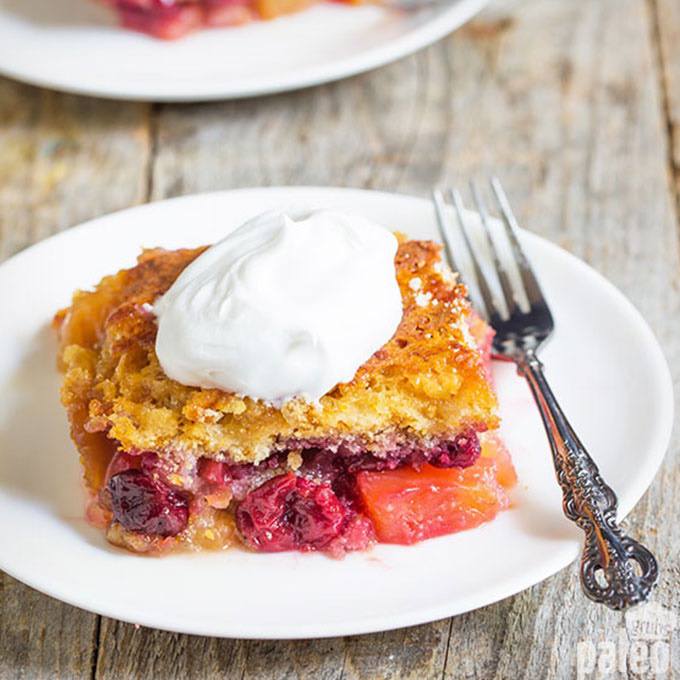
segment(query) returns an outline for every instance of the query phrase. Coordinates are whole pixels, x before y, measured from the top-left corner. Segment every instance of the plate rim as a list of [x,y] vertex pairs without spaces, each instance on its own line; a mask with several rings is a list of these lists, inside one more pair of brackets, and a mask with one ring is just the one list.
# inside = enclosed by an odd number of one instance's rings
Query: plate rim
[[[462,606],[450,602],[390,615],[383,614],[363,620],[358,626],[349,621],[320,624],[316,623],[297,625],[293,632],[287,630],[285,624],[270,625],[265,633],[252,630],[246,633],[237,626],[226,626],[218,633],[214,628],[195,626],[189,632],[179,621],[159,623],[153,615],[146,617],[143,612],[127,615],[112,611],[105,606],[93,606],[86,597],[80,598],[49,583],[49,578],[26,578],[6,566],[0,552],[0,568],[12,577],[39,591],[75,607],[126,622],[177,633],[225,638],[274,640],[287,639],[323,638],[386,631],[435,621],[468,612],[512,596],[545,580],[572,563],[579,553],[579,548],[566,546],[555,552],[551,559],[542,561],[539,568],[517,575],[508,583],[487,586],[475,596],[466,598]],[[623,519],[634,507],[650,486],[666,455],[672,432],[674,419],[674,399],[672,377],[663,351],[651,328],[635,305],[612,283],[596,270],[581,259],[543,237],[522,228],[522,238],[539,241],[542,246],[569,260],[572,265],[594,275],[635,325],[636,330],[644,335],[650,349],[654,349],[654,385],[659,394],[658,427],[654,430],[649,449],[654,452],[639,469],[619,509],[619,518]],[[209,200],[218,196],[241,194],[281,193],[306,195],[311,194],[343,194],[351,200],[352,195],[364,196],[369,195],[381,200],[410,200],[432,207],[429,199],[402,193],[340,187],[306,186],[274,186],[270,187],[251,187],[191,194],[133,206],[88,220],[49,237],[21,251],[0,264],[0,273],[9,268],[21,266],[24,259],[43,249],[48,249],[53,241],[76,238],[81,231],[97,230],[101,222],[119,219],[129,212],[152,211],[160,204]]]
[[225,101],[294,91],[336,81],[367,72],[408,56],[434,43],[466,23],[484,8],[491,0],[456,0],[455,4],[407,33],[382,45],[348,57],[335,60],[325,65],[299,69],[286,77],[258,78],[248,85],[225,86],[216,89],[211,87],[197,87],[192,91],[174,93],[164,86],[165,82],[161,78],[156,90],[143,92],[135,85],[119,91],[94,83],[79,85],[68,77],[54,78],[42,77],[31,69],[0,64],[0,75],[35,86],[57,90],[63,92],[112,100],[167,103]]

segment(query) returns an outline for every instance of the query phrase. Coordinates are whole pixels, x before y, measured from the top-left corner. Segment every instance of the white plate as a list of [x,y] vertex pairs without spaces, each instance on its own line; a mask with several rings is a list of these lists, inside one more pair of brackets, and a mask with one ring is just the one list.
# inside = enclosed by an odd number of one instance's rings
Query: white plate
[[165,42],[119,28],[111,11],[88,0],[0,0],[0,73],[30,83],[78,93],[115,98],[164,101],[188,101],[235,98],[285,91],[323,83],[363,72],[402,57],[438,40],[471,18],[489,0],[445,0],[409,14],[369,5],[356,7],[330,3],[272,21],[252,23],[246,26],[201,31],[174,42]]
[[[49,324],[54,311],[68,303],[72,291],[132,263],[142,246],[177,247],[212,242],[248,217],[270,207],[323,206],[355,211],[417,238],[436,238],[432,205],[423,199],[359,190],[308,188],[247,189],[200,195],[147,205],[104,217],[39,243],[0,266],[0,458],[0,567],[31,586],[67,602],[115,618],[169,630],[218,636],[260,638],[297,638],[363,633],[420,623],[460,613],[500,600],[536,583],[570,563],[579,554],[580,534],[564,518],[544,433],[527,388],[507,364],[494,368],[504,421],[503,434],[513,454],[520,481],[515,494],[515,507],[481,528],[407,547],[383,546],[336,561],[321,555],[284,554],[262,555],[238,550],[154,559],[137,556],[109,546],[99,531],[85,524],[78,461],[57,396],[59,379],[55,369],[55,343]],[[613,286],[578,259],[533,234],[521,234],[554,310],[558,331],[542,354],[555,389],[571,418],[619,496],[621,513],[628,513],[650,483],[664,455],[670,436],[673,406],[670,376],[662,352],[643,318]]]

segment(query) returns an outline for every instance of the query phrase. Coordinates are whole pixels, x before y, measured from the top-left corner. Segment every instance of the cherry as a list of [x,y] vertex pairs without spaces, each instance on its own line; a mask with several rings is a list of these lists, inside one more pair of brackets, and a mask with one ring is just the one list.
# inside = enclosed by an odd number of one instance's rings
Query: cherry
[[183,531],[187,524],[189,512],[189,498],[187,493],[172,487],[157,477],[142,469],[128,469],[111,477],[108,484],[114,518],[127,530],[166,537],[175,535]]
[[245,543],[254,549],[265,552],[276,552],[290,550],[311,550],[322,549],[341,533],[348,511],[337,497],[328,483],[316,483],[302,477],[296,477],[292,472],[274,477],[247,495],[236,510],[236,523]]
[[480,455],[481,447],[478,436],[473,430],[456,436],[451,442],[443,442],[429,459],[429,463],[435,467],[442,468],[458,467],[463,468],[468,467],[474,464]]

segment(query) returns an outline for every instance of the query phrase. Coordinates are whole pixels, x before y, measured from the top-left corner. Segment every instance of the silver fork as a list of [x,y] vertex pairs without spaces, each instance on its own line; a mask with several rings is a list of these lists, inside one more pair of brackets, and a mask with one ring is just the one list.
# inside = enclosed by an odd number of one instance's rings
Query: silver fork
[[[435,191],[433,195],[440,231],[450,266],[460,273],[454,254],[452,230],[458,229],[472,262],[472,272],[482,299],[477,309],[488,321],[496,333],[493,343],[493,352],[499,358],[514,361],[519,373],[526,378],[539,409],[551,447],[556,476],[562,490],[564,514],[586,533],[580,568],[581,583],[586,595],[593,600],[618,611],[647,600],[658,578],[658,567],[655,557],[648,549],[624,533],[617,523],[617,496],[603,480],[597,467],[563,413],[545,377],[543,365],[535,353],[554,330],[553,317],[518,237],[518,225],[499,181],[493,178],[491,184],[529,308],[523,311],[492,234],[489,213],[477,187],[471,183],[471,191],[501,290],[505,309],[498,305],[492,292],[492,286],[471,243],[468,220],[458,190]],[[450,219],[451,210],[446,199],[451,204],[457,220]]]

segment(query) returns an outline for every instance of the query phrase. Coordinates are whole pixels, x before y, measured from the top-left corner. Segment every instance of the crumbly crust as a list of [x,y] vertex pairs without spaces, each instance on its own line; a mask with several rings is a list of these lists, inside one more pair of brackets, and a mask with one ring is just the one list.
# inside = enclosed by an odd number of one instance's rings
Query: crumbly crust
[[155,354],[156,321],[150,305],[168,289],[183,269],[204,250],[144,250],[136,266],[104,278],[93,291],[75,293],[71,307],[58,313],[54,320],[60,335],[59,363],[64,373],[62,401],[68,411],[73,438],[80,450],[87,483],[94,492],[101,487],[109,460],[117,448],[126,451],[151,450],[194,459],[199,456],[257,464],[288,439],[360,438],[367,450],[392,436],[429,437],[448,436],[470,428],[480,431],[497,428],[496,401],[478,346],[469,330],[479,337],[479,321],[472,316],[464,287],[441,263],[440,246],[429,241],[400,241],[395,263],[405,313],[393,338],[361,366],[351,382],[338,385],[314,406],[296,398],[279,408],[220,390],[187,387],[166,377]]

